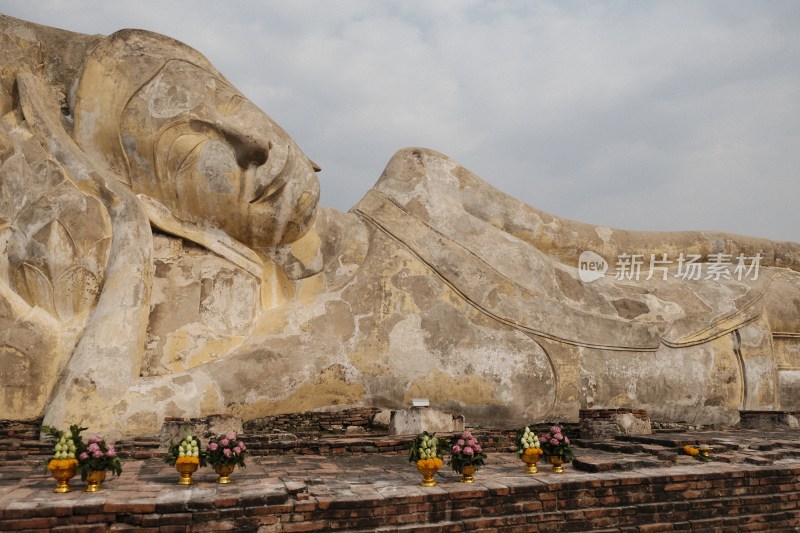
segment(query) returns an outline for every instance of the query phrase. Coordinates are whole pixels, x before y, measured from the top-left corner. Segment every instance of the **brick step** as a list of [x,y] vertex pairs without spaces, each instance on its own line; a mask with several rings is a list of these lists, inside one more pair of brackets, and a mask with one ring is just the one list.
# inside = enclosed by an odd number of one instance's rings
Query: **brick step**
[[600,456],[592,455],[591,452],[581,454],[573,460],[572,464],[575,469],[588,472],[627,471],[642,468],[655,468],[669,465],[672,462],[661,460],[652,456],[643,454],[634,456],[610,456],[606,455]]

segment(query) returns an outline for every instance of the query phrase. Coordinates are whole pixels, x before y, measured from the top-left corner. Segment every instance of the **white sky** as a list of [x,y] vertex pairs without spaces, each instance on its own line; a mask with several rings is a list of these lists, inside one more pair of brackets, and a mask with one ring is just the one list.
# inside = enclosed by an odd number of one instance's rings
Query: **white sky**
[[447,154],[499,188],[542,210],[590,223],[641,230],[719,230],[800,242],[800,1],[574,2],[415,0],[232,1],[1,0],[1,13],[78,32],[107,34],[130,26],[168,34],[200,50],[243,92],[287,130],[310,157],[321,165],[322,204],[347,210],[375,183],[390,156],[402,146],[425,146]]

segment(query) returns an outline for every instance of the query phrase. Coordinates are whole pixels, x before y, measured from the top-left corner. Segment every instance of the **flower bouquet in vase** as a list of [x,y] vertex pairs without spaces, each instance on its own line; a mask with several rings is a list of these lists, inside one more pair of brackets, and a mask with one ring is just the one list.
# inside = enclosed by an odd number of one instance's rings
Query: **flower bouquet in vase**
[[165,462],[176,468],[180,475],[178,482],[179,485],[192,485],[192,474],[201,466],[206,466],[205,453],[200,450],[198,439],[191,434],[190,430],[186,427],[184,437],[179,443],[170,442]]
[[552,466],[553,473],[563,473],[563,463],[572,461],[575,457],[573,448],[568,437],[564,435],[561,426],[555,425],[539,437],[541,449],[548,458]]
[[103,437],[95,434],[89,437],[87,445],[78,449],[78,469],[81,475],[81,479],[87,482],[85,492],[95,492],[100,490],[100,484],[105,480],[106,472],[110,470],[117,476],[121,474],[122,470],[121,462],[117,455],[115,448],[113,444],[107,444]]
[[537,463],[543,454],[538,437],[527,426],[517,430],[515,442],[516,448],[516,453],[525,464],[525,472],[529,474],[534,474],[538,472]]
[[461,481],[465,483],[474,483],[473,475],[483,465],[487,455],[483,452],[478,440],[470,431],[464,431],[457,439],[451,448],[451,454],[449,462],[454,471],[462,476]]
[[418,470],[423,477],[422,486],[431,487],[436,485],[436,481],[433,477],[443,464],[442,455],[439,446],[446,446],[446,443],[437,438],[434,433],[429,433],[426,431],[417,436],[411,446],[409,454],[409,461],[416,464]]
[[244,442],[238,439],[236,433],[232,432],[219,435],[210,439],[206,450],[206,461],[214,467],[215,471],[218,475],[217,483],[224,484],[231,483],[230,475],[232,474],[236,466],[245,467],[246,447]]
[[51,439],[56,441],[54,448],[52,457],[48,460],[47,469],[56,480],[58,485],[52,491],[58,493],[66,493],[72,490],[69,484],[69,480],[76,475],[78,463],[77,457],[78,449],[83,446],[80,433],[85,429],[73,424],[70,427],[70,432],[66,433],[49,426],[43,426],[42,431],[46,433]]

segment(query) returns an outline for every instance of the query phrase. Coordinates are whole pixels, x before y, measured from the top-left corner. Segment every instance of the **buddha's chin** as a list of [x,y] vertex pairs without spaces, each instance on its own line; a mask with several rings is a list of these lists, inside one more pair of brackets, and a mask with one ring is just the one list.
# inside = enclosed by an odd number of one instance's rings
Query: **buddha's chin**
[[280,245],[290,244],[301,238],[309,229],[313,222],[319,199],[318,186],[301,192],[291,204],[292,208],[283,213],[279,210],[260,213],[251,211],[250,216],[259,218],[261,220],[253,220],[255,228],[266,220],[270,220],[269,229],[265,228],[260,232],[251,236],[250,242],[244,242],[258,251],[264,251]]

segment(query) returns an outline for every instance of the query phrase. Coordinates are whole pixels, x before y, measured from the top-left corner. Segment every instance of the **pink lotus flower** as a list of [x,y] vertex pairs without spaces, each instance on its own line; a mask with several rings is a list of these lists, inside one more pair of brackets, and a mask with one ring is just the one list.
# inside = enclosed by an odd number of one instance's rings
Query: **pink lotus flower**
[[238,454],[239,454],[243,451],[237,446],[233,448],[233,453]]
[[465,441],[464,439],[460,439],[457,441],[457,445],[462,446],[462,447],[465,446]]
[[98,442],[91,442],[87,448],[88,451],[93,453],[99,451],[100,449],[98,444],[96,443]]
[[103,457],[103,453],[101,450],[97,450],[92,453],[93,458],[101,458]]
[[480,445],[476,444],[473,447],[474,451],[477,453],[481,453],[482,451],[482,449]]
[[454,446],[453,445],[452,452],[455,454],[461,453],[462,449],[458,444]]
[[564,437],[563,436],[561,433],[556,433],[558,434],[555,434],[553,438],[554,438],[559,441],[563,440]]
[[472,436],[471,432],[469,431],[464,431],[462,434],[462,438],[467,439],[471,438]]
[[550,440],[550,444],[554,445],[558,445],[559,443],[559,441],[554,438]]
[[468,446],[464,448],[463,451],[464,454],[469,456],[473,455],[474,452],[472,448]]
[[228,439],[222,439],[219,444],[224,447],[228,446],[230,444]]
[[544,433],[546,434],[542,435],[541,440],[545,440],[546,441],[551,439],[552,438],[550,434],[551,433]]
[[98,443],[103,440],[101,435],[94,434],[89,437],[88,441],[90,444],[94,443]]
[[243,451],[247,450],[246,449],[246,447],[243,441],[239,441],[238,443],[238,447]]
[[565,435],[564,440],[565,444],[569,445],[570,443],[569,439]]
[[561,429],[559,426],[555,425],[555,426],[550,427],[550,433],[556,434],[561,433]]
[[224,450],[223,448],[223,454],[227,457],[231,457],[232,453],[230,449],[229,448],[225,448]]
[[212,451],[216,451],[218,447],[218,444],[214,442],[210,442],[208,446],[208,449]]
[[467,442],[467,445],[473,447],[473,449],[476,444],[477,446],[477,439],[473,438]]
[[79,456],[80,460],[84,460],[84,461],[88,459],[89,457],[88,453],[86,452],[82,452]]
[[236,440],[236,433],[232,432],[228,432],[225,436],[227,440],[231,441]]
[[116,451],[113,445],[109,445],[108,448],[108,450],[106,454],[109,457],[115,457],[116,455]]

